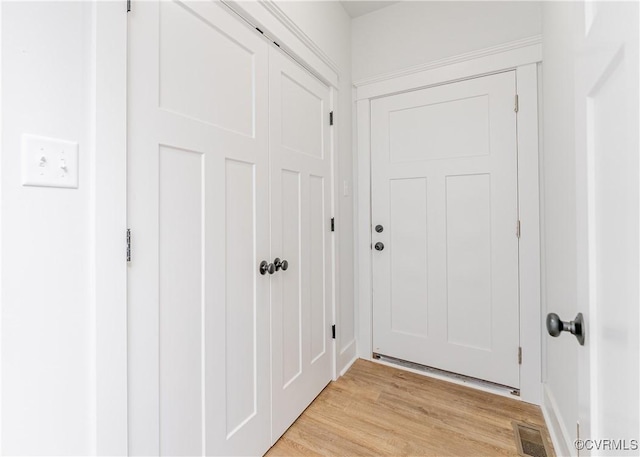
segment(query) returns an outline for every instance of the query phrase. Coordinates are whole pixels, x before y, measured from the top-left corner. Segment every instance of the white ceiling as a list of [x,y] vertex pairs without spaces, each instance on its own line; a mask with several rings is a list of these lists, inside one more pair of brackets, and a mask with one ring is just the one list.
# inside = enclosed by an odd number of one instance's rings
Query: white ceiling
[[351,18],[353,18],[364,15],[377,10],[384,8],[393,4],[398,3],[398,1],[374,1],[352,0],[340,0],[344,8],[347,12]]

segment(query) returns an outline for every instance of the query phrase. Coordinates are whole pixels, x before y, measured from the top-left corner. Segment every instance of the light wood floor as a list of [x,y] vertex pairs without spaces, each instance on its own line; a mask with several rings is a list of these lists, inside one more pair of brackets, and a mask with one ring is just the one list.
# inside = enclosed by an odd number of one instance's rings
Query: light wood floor
[[514,420],[528,423],[543,428],[549,451],[553,452],[539,407],[515,400],[400,370],[368,361],[358,360],[347,373],[336,382],[331,383],[298,419],[268,453],[268,457],[287,456],[518,456],[512,424]]

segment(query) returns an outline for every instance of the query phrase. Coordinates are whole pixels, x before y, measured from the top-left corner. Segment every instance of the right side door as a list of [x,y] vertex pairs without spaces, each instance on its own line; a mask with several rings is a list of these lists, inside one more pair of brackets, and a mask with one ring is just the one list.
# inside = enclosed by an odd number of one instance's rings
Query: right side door
[[273,260],[277,257],[288,262],[288,270],[274,273],[271,280],[272,364],[272,380],[273,440],[278,439],[331,380],[332,349],[331,330],[332,301],[331,248],[331,156],[329,124],[330,100],[330,89],[278,49],[270,48],[269,60],[271,227],[271,248]]
[[[576,34],[575,60],[576,170],[578,301],[578,309],[584,316],[585,345],[579,347],[579,418],[579,455],[637,455],[640,435],[640,346],[638,332],[639,317],[640,231],[639,88],[639,8],[637,2],[589,2],[578,4],[576,18],[580,33]],[[561,316],[568,320],[575,316]]]

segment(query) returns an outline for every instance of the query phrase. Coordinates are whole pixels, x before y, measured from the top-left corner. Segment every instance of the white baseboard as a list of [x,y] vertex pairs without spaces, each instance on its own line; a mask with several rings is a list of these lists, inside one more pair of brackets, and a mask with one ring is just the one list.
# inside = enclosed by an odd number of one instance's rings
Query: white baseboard
[[543,393],[542,412],[557,456],[577,456],[577,452],[574,447],[572,438],[565,426],[556,401],[552,393],[546,384],[543,386]]
[[358,358],[356,350],[356,344],[355,339],[339,356],[339,365],[338,363],[339,376],[338,377],[342,376],[348,371]]
[[337,359],[336,370],[338,374],[338,377],[342,376],[351,366],[357,358],[357,352],[356,348],[357,344],[355,338],[353,338],[337,355]]

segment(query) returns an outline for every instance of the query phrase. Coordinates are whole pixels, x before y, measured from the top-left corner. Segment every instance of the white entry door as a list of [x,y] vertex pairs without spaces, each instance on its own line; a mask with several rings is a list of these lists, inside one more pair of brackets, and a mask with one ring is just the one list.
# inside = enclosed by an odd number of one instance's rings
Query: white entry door
[[269,54],[270,149],[271,171],[271,240],[273,256],[288,261],[288,269],[278,271],[272,275],[272,366],[273,436],[275,442],[332,379],[331,304],[331,156],[329,123],[330,89],[275,48]]
[[[582,32],[577,36],[576,59],[576,158],[578,234],[578,309],[584,315],[586,336],[585,345],[580,347],[579,406],[580,439],[585,440],[581,454],[606,455],[638,455],[638,441],[640,437],[639,310],[639,238],[640,234],[639,217],[639,75],[639,10],[637,2],[587,2],[584,6],[584,16],[576,18]],[[567,321],[575,316],[560,316]]]
[[269,315],[269,275],[261,276],[257,271],[261,260],[269,260],[268,141],[268,43],[216,2],[160,2],[137,2],[129,16],[129,66],[128,215],[132,240],[132,256],[129,268],[129,450],[131,455],[260,455],[268,449],[271,441]]
[[376,353],[517,388],[519,384],[518,350],[519,341],[517,168],[515,93],[515,71],[503,73],[373,100],[371,104],[372,186],[373,346]]

